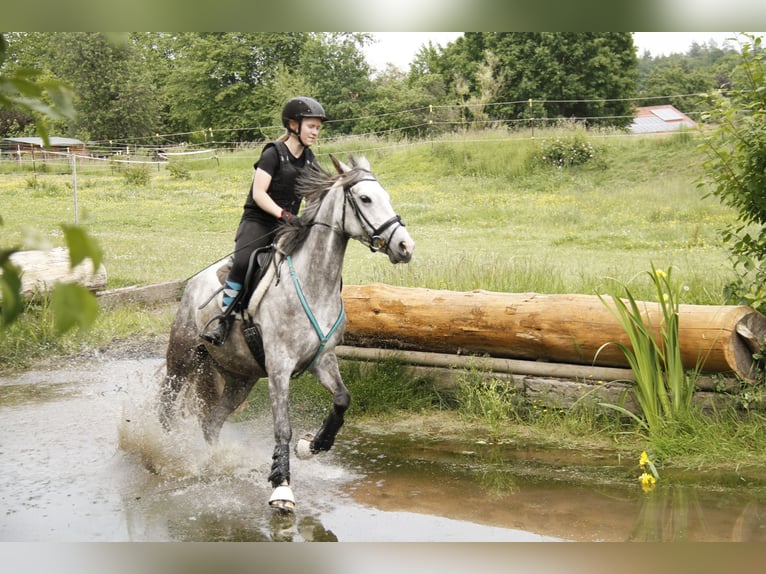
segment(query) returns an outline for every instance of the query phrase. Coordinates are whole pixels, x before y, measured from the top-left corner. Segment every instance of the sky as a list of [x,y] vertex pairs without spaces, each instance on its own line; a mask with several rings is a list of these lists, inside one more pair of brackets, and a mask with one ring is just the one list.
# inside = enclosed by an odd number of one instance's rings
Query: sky
[[[374,68],[380,71],[385,69],[387,63],[392,63],[403,71],[408,71],[411,62],[421,47],[431,41],[436,45],[445,46],[463,33],[461,32],[375,32],[374,36],[378,42],[366,48],[365,52],[368,62]],[[713,40],[720,46],[729,38],[735,36],[735,32],[635,32],[634,43],[638,49],[637,53],[639,57],[648,49],[653,56],[666,55],[672,53],[686,53],[693,42],[700,44]]]

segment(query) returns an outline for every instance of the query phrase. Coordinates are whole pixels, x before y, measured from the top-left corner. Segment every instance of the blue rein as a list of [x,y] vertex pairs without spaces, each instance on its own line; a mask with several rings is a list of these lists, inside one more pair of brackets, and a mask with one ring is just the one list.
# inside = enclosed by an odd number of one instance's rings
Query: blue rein
[[294,379],[298,377],[308,370],[312,368],[324,349],[328,341],[341,325],[345,317],[345,308],[341,297],[341,310],[338,318],[333,326],[327,334],[323,334],[322,330],[309,307],[304,295],[298,278],[294,268],[291,256],[286,257],[292,279],[303,308],[315,331],[320,340],[320,344],[313,358],[309,364],[298,372],[292,375]]

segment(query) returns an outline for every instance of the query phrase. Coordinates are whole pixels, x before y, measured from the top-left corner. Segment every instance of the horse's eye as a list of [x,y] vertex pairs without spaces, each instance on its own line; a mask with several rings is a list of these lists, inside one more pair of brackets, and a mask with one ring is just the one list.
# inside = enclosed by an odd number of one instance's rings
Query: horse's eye
[[371,198],[365,195],[361,195],[363,196],[360,196],[360,200],[364,203],[370,203],[372,202]]

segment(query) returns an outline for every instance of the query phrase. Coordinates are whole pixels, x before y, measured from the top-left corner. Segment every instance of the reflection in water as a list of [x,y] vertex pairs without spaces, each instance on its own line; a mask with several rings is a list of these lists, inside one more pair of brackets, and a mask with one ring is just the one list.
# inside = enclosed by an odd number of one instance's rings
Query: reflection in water
[[[152,406],[162,360],[100,361],[0,378],[0,541],[446,541],[617,540],[766,541],[766,479],[736,477],[732,480],[693,473],[675,476],[666,469],[653,492],[642,493],[634,461],[621,463],[608,453],[540,449],[517,442],[490,445],[468,439],[457,441],[402,434],[381,434],[347,421],[333,451],[302,462],[293,456],[291,467],[298,507],[294,516],[276,514],[267,506],[273,436],[269,412],[262,419],[224,425],[220,444],[213,448],[205,443],[195,421],[168,434],[160,430]],[[296,422],[295,435],[311,430]]]
[[766,540],[766,490],[762,484],[744,484],[734,488],[712,485],[700,488],[709,478],[702,474],[673,479],[670,471],[652,492],[644,493],[636,479],[636,467],[595,456],[553,449],[527,448],[523,444],[487,445],[456,441],[413,439],[404,435],[367,435],[357,429],[359,436],[353,440],[344,457],[365,470],[365,477],[347,486],[355,500],[388,511],[408,510],[506,528],[517,528],[547,536],[579,541],[667,541]]
[[734,497],[730,494],[722,494],[716,504],[709,500],[717,497],[715,492],[700,493],[698,486],[685,484],[672,484],[658,487],[642,497],[639,513],[633,530],[628,539],[632,541],[644,541],[659,542],[682,541],[726,540],[739,541],[766,541],[766,513],[762,502]]

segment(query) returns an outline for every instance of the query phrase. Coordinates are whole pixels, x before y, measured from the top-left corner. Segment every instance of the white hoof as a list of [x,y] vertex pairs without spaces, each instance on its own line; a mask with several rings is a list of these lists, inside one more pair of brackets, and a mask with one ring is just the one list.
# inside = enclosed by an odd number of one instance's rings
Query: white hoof
[[312,457],[314,453],[311,450],[310,446],[313,439],[315,435],[308,433],[298,440],[295,447],[295,453],[299,459],[307,459]]
[[293,512],[295,507],[295,499],[291,489],[288,485],[284,484],[275,488],[269,500],[269,505],[274,509],[286,512]]

